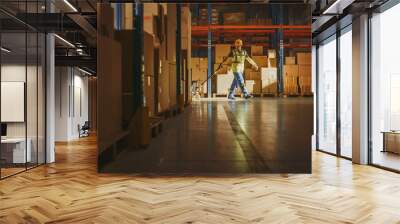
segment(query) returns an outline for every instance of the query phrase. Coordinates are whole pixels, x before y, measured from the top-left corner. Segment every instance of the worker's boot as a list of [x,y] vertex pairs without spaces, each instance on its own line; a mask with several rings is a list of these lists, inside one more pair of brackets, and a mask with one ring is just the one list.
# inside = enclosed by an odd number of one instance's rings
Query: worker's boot
[[246,99],[253,98],[253,95],[247,93],[247,94],[244,95],[245,100]]
[[228,99],[231,100],[235,100],[235,97],[233,93],[234,92],[228,94]]

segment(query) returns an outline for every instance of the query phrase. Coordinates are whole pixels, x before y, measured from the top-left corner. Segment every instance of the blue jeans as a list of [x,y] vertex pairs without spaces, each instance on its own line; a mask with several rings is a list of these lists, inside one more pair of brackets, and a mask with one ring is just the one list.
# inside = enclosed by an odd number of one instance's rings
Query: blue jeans
[[248,95],[248,92],[246,88],[245,87],[243,76],[243,74],[239,72],[233,72],[234,76],[234,78],[231,85],[229,94],[232,95],[233,95],[234,90],[238,87],[240,87],[242,92],[244,95]]

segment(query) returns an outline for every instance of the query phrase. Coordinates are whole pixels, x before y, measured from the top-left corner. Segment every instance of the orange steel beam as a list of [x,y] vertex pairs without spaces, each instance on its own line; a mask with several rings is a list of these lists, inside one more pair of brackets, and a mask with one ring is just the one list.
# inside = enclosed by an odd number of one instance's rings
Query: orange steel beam
[[[287,43],[282,45],[284,46],[282,47],[287,48],[311,48],[311,44],[295,43]],[[205,48],[209,46],[206,44],[192,44],[192,48]],[[268,47],[270,47],[270,44],[266,43],[254,43],[253,45]],[[244,47],[250,47],[251,45],[244,45]],[[212,47],[215,47],[215,44],[213,44]]]
[[211,26],[204,25],[206,26],[192,26],[192,31],[194,31],[203,30],[201,31],[207,30],[210,28],[211,30],[222,29],[309,29],[311,32],[311,25],[209,25]]
[[[244,34],[248,33],[255,34],[264,34],[275,33],[275,30],[216,30],[212,31],[213,34],[230,33],[237,33]],[[192,31],[192,35],[207,35],[208,33],[208,31]]]
[[[255,29],[249,30],[231,30],[225,29],[227,30],[213,30],[212,33],[274,33],[275,31],[276,30],[269,29],[259,30]],[[204,31],[203,30],[199,31],[192,31],[192,33],[208,33],[208,31]]]
[[[219,36],[223,34],[225,35],[223,36],[235,36],[236,34],[240,34],[246,36],[258,34],[262,34],[263,33],[256,32],[258,33],[248,32],[230,32],[228,33],[213,33],[214,36]],[[310,33],[286,33],[285,32],[284,37],[311,37],[312,34]],[[192,36],[195,37],[202,37],[207,36],[207,33],[199,33],[195,32],[197,33],[192,33]],[[268,34],[269,33],[265,33],[263,34]]]

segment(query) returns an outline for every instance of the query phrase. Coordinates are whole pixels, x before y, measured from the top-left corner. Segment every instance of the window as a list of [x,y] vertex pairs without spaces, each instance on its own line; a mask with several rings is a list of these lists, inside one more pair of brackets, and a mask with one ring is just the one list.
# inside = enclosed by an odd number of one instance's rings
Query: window
[[[1,86],[0,84],[1,96],[0,100],[1,122],[0,167],[0,178],[4,178],[11,175],[18,173],[45,163],[45,60],[46,58],[45,47],[46,42],[44,34],[16,20],[7,14],[0,13],[0,18],[9,21],[6,23],[0,23],[0,45],[1,49],[0,66],[1,70],[0,77]],[[15,11],[10,11],[10,15],[17,13],[37,13],[41,12],[44,1],[37,1],[33,2],[1,2],[0,7]]]
[[400,38],[400,32],[394,28],[400,20],[400,5],[397,5],[379,14],[374,15],[371,20],[371,27],[372,31],[371,42],[371,57],[372,61],[371,65],[372,69],[371,74],[371,106],[372,110],[370,115],[371,127],[372,152],[371,156],[373,164],[393,169],[400,170],[400,133],[399,135],[400,127],[400,64],[398,59],[398,55],[400,51],[400,45],[397,43]]
[[318,130],[317,149],[331,153],[336,153],[337,144],[336,137],[336,125],[337,127],[336,118],[336,79],[337,75],[336,70],[336,36],[331,36],[326,42],[319,45],[318,52],[318,100],[317,104],[318,116]]
[[340,150],[341,156],[352,158],[352,37],[351,26],[342,31],[340,38],[340,136]]

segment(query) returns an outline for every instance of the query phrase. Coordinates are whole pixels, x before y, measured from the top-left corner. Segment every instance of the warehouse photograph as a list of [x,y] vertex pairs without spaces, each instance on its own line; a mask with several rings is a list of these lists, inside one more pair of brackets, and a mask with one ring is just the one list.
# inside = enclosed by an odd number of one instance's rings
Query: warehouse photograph
[[400,83],[399,42],[400,0],[0,0],[0,224],[104,223],[175,224],[321,224],[400,224]]
[[[133,4],[106,4],[99,5],[98,70],[98,115],[99,171],[106,173],[262,173],[311,173],[311,149],[313,129],[313,99],[311,67],[311,8],[306,4],[200,4],[146,3],[139,8]],[[138,12],[144,15],[140,22],[133,12]]]

